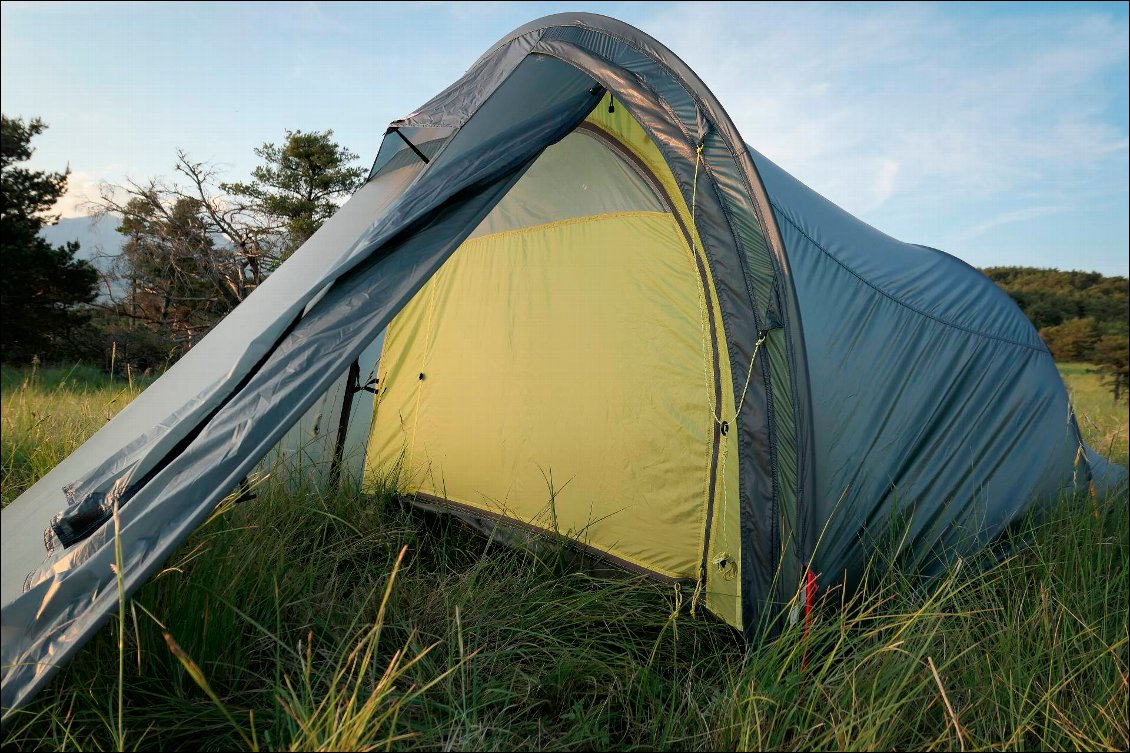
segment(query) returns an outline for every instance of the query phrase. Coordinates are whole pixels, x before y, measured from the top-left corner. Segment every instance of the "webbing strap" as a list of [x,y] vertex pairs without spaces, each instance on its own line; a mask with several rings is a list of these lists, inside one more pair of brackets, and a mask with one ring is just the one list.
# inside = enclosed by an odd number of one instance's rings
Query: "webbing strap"
[[401,132],[398,128],[394,127],[389,130],[397,134],[403,142],[427,165],[430,161],[426,155]]

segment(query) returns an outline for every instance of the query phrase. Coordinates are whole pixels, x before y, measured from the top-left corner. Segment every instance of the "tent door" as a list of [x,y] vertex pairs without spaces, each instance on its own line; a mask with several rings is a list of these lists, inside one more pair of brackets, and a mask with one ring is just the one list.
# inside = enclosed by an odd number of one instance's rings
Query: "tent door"
[[691,234],[656,175],[605,130],[587,123],[546,152],[389,327],[381,364],[380,389],[366,463],[369,478],[380,478],[397,462],[405,471],[400,481],[422,497],[480,511],[548,533],[560,534],[598,554],[659,577],[696,580],[702,577],[717,483],[721,430],[712,410],[722,402],[718,336],[713,308],[706,303],[706,272],[691,245]]

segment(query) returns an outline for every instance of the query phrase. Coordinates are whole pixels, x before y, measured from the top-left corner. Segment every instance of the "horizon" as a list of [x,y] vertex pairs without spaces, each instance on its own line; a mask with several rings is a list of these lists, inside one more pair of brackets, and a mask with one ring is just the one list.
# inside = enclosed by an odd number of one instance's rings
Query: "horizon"
[[977,267],[1023,266],[1128,276],[1128,8],[1120,3],[944,5],[664,5],[652,7],[618,3],[504,5],[428,3],[394,7],[329,4],[128,6],[3,3],[1,105],[6,116],[43,118],[49,129],[34,141],[33,169],[72,169],[70,190],[57,210],[75,218],[101,182],[170,177],[177,148],[223,167],[226,179],[242,179],[255,163],[254,147],[285,138],[285,129],[326,130],[367,163],[374,157],[386,124],[412,110],[457,79],[478,56],[515,27],[549,13],[578,8],[616,17],[642,29],[687,61],[727,108],[746,141],[809,186],[866,222],[901,240],[937,247]]
[[[116,229],[108,225],[110,218],[119,216],[109,213],[101,217],[90,215],[64,216],[44,227],[40,234],[55,246],[71,240],[81,241],[84,237],[88,239],[111,232],[116,234]],[[1110,274],[1093,268],[1057,266],[1040,266],[1021,264],[999,264],[991,263],[976,267],[980,271],[996,268],[1013,268],[1043,271],[1055,271],[1068,273],[1099,274],[1108,279],[1130,279],[1127,274]],[[82,245],[78,257],[90,260],[94,255],[106,251],[101,245]],[[80,228],[75,223],[87,223]],[[73,232],[69,228],[77,228]],[[117,234],[120,239],[125,237]],[[52,232],[52,228],[59,229]]]

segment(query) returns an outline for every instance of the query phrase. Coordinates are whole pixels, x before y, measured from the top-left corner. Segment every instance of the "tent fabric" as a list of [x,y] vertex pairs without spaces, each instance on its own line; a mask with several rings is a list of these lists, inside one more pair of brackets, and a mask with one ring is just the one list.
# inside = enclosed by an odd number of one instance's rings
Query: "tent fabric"
[[[416,495],[508,515],[544,532],[555,527],[591,543],[602,538],[609,544],[594,550],[632,568],[693,581],[705,573],[705,605],[738,628],[738,540],[737,487],[736,436],[715,433],[702,442],[709,452],[703,497],[707,504],[686,517],[698,521],[670,541],[699,536],[694,566],[663,567],[671,552],[662,548],[646,559],[625,552],[639,536],[607,534],[635,509],[678,509],[679,504],[657,503],[654,498],[670,499],[685,482],[672,485],[654,472],[662,461],[665,475],[685,464],[667,438],[665,454],[647,451],[648,438],[608,423],[609,405],[624,412],[625,423],[634,415],[650,415],[679,394],[652,375],[672,371],[672,364],[698,365],[703,390],[684,400],[684,421],[716,429],[714,415],[733,415],[728,358],[717,342],[720,317],[698,238],[674,178],[650,137],[625,109],[600,105],[573,134],[546,151],[390,327],[389,345],[382,357],[380,417],[366,459],[380,480],[397,471]],[[651,271],[661,259],[637,227],[624,236],[606,223],[637,219],[608,216],[634,206],[645,212],[661,208],[656,196],[678,216],[678,225],[663,230],[688,258],[670,257],[668,280],[685,287],[664,287]],[[591,456],[563,475],[560,455],[533,448],[529,440],[482,440],[484,429],[506,415],[512,424],[495,435],[516,438],[553,426],[548,441]],[[645,300],[659,292],[696,329],[701,357],[668,341],[673,322]],[[568,223],[539,228],[558,239],[554,244],[502,232],[579,215],[585,223],[604,222],[589,241]],[[661,407],[628,410],[605,389],[605,371],[625,385],[621,392],[639,392],[641,378],[649,383],[646,398]],[[639,356],[590,363],[591,342],[609,340],[609,332],[631,333],[621,344],[604,350],[624,354],[647,343]],[[443,443],[442,458],[413,456],[421,413],[435,426],[431,439]],[[583,520],[553,521],[546,506],[549,498],[545,470],[564,488],[555,507],[576,507]],[[608,485],[632,470],[608,462],[623,457],[654,458],[616,494]],[[448,389],[449,380],[433,380],[435,364],[424,350],[448,361],[462,388]],[[576,311],[594,311],[594,300],[614,312],[627,312],[635,321],[613,315],[586,319]],[[529,316],[528,287],[555,300]],[[520,256],[521,265],[504,253],[516,242],[546,246]],[[488,233],[504,233],[486,255],[474,240]],[[526,395],[524,416],[512,416],[511,395]],[[456,287],[462,307],[434,303],[436,288],[445,301]],[[581,307],[566,302],[580,290],[590,268]],[[448,330],[460,333],[443,346],[433,333]],[[598,271],[598,265],[630,263],[629,270]],[[562,347],[554,325],[575,343],[572,350]],[[718,502],[706,533],[706,508],[714,497]],[[472,402],[476,420],[452,420],[468,410]],[[523,489],[516,465],[522,465],[528,474]],[[648,431],[660,438],[672,433],[653,426]],[[575,413],[577,404],[604,417]],[[599,449],[611,441],[621,447],[613,453]],[[557,393],[536,391],[559,384],[566,386]],[[561,257],[557,266],[545,268],[553,253]],[[446,407],[432,405],[437,388]],[[622,250],[606,241],[623,236]],[[484,447],[505,457],[484,458]],[[482,282],[452,281],[470,275]],[[691,433],[678,432],[684,444]]]
[[382,360],[381,391],[368,458],[375,464],[404,461],[407,489],[500,514],[573,538],[585,545],[659,575],[694,581],[702,555],[712,433],[698,278],[678,227],[667,213],[640,211],[601,214],[483,236],[466,241],[389,328]]
[[[590,92],[593,81],[550,59],[531,60],[545,74],[520,81],[527,94],[522,120],[513,117],[513,103],[499,96],[482,109],[495,128],[462,129],[429,166],[429,182],[412,182],[382,213],[368,213],[344,263],[326,266],[337,278],[307,277],[306,302],[332,284],[313,307],[280,339],[263,362],[247,365],[238,388],[219,409],[194,427],[181,420],[173,425],[192,439],[121,506],[121,546],[126,555],[122,579],[126,592],[131,594],[180,542],[205,519],[214,505],[236,485],[374,338],[515,181],[543,147],[561,138],[592,109],[600,94]],[[116,584],[110,573],[114,550],[111,526],[103,525],[89,537],[46,561],[29,546],[19,562],[5,550],[4,578],[17,584],[32,572],[26,588],[2,606],[3,711],[6,715],[37,690],[105,620],[117,605]],[[5,539],[32,537],[42,543],[42,532],[34,529],[51,518],[26,514],[33,507],[48,507],[51,513],[66,504],[61,494],[36,504],[34,488],[3,510]],[[106,459],[102,467],[120,470],[99,483],[106,489],[125,489],[138,464],[128,462],[146,445],[144,436],[127,450],[94,436],[84,454]],[[241,308],[249,319],[270,306],[259,290]],[[158,394],[174,394],[178,388],[175,370],[158,379]],[[137,429],[116,416],[108,425],[126,433]],[[511,112],[491,112],[496,103]]]
[[[548,29],[535,51],[563,59],[594,76],[630,110],[656,144],[678,182],[687,205],[694,205],[695,218],[717,291],[732,369],[733,391],[750,397],[737,403],[744,410],[730,421],[738,435],[739,497],[742,625],[748,631],[757,631],[760,624],[777,611],[786,591],[776,576],[782,540],[792,535],[780,530],[781,508],[806,508],[803,498],[783,499],[780,481],[784,469],[805,467],[796,449],[808,446],[799,440],[793,448],[780,445],[776,440],[780,421],[791,421],[798,436],[808,435],[800,402],[793,416],[774,415],[770,390],[772,357],[752,362],[756,344],[766,330],[781,326],[789,337],[776,341],[795,351],[801,335],[798,324],[790,323],[787,306],[779,311],[771,307],[775,279],[781,281],[776,290],[786,287],[785,257],[770,253],[756,195],[763,190],[732,124],[702,84],[666,50],[662,61],[652,57],[653,41],[639,39],[638,33],[613,21],[608,30],[597,30],[589,17]],[[784,374],[777,389],[788,390],[796,386]],[[621,45],[609,44],[609,38],[629,41]]]
[[[402,466],[408,490],[523,521],[544,531],[561,532],[614,559],[666,577],[695,580],[703,555],[706,502],[718,467],[712,413],[714,379],[704,294],[685,231],[660,202],[661,180],[652,188],[630,163],[603,144],[613,128],[606,122],[600,131],[580,129],[547,150],[389,327],[380,375],[381,393],[368,460],[384,478],[383,465]],[[647,137],[629,115],[618,124],[640,142]]]
[[619,212],[647,211],[660,212],[664,209],[659,200],[640,175],[622,160],[618,159],[587,132],[578,130],[557,144],[550,147],[472,233],[471,238],[538,225],[546,225],[575,218]]
[[597,127],[659,183],[658,190],[663,196],[685,232],[690,235],[696,267],[703,282],[701,293],[705,330],[711,334],[706,347],[714,353],[709,411],[715,419],[719,457],[712,462],[718,470],[714,490],[708,490],[708,500],[713,499],[708,538],[709,549],[705,554],[700,578],[705,580],[704,596],[707,608],[737,628],[742,628],[740,605],[740,537],[737,432],[722,433],[716,419],[735,416],[735,404],[731,366],[716,287],[690,207],[679,184],[658,147],[649,134],[625,107],[604,107],[602,102],[586,120],[586,125]]
[[256,473],[256,480],[269,475],[276,483],[286,483],[292,488],[321,488],[333,482],[334,464],[339,452],[338,441],[345,401],[349,401],[346,415],[346,438],[340,449],[341,469],[352,478],[361,478],[364,468],[364,451],[371,424],[366,418],[372,415],[374,400],[374,384],[384,340],[383,332],[357,358],[357,379],[355,384],[348,383],[349,371],[342,373],[324,393],[286,433],[272,451],[262,461]]
[[174,444],[190,430],[194,419],[209,412],[268,349],[319,290],[310,281],[325,279],[348,253],[353,242],[420,171],[414,167],[379,182],[369,182],[300,249],[239,306],[212,329],[206,337],[92,437],[3,510],[4,544],[0,549],[1,564],[0,597],[6,605],[20,594],[28,574],[45,559],[43,533],[56,513],[65,505],[62,488],[89,474],[113,456],[116,467],[125,467],[135,456],[121,451],[136,447],[136,453],[158,454],[163,446]]
[[[978,273],[939,251],[893,241],[826,202],[746,145],[719,102],[685,64],[656,41],[619,21],[589,14],[563,14],[534,21],[498,43],[446,90],[390,127],[368,182],[319,232],[176,365],[75,452],[2,511],[0,602],[3,719],[27,702],[117,608],[112,512],[118,514],[122,588],[129,596],[274,447],[293,456],[314,433],[316,466],[339,455],[324,429],[350,408],[347,444],[363,446],[374,411],[352,380],[380,371],[384,330],[556,142],[601,135],[573,133],[586,121],[649,165],[669,197],[665,211],[651,214],[635,206],[613,223],[619,252],[633,231],[666,259],[675,224],[690,242],[683,273],[694,285],[654,272],[648,277],[674,295],[702,295],[716,326],[713,424],[707,424],[718,458],[704,497],[701,424],[671,446],[696,446],[694,489],[702,515],[673,500],[673,527],[698,526],[691,535],[664,533],[657,538],[710,539],[695,579],[706,584],[706,606],[755,638],[784,611],[810,567],[825,581],[851,582],[884,519],[906,518],[921,558],[937,565],[988,540],[1027,509],[1065,490],[1122,486],[1127,475],[1084,447],[1053,361],[1017,308]],[[635,557],[659,574],[695,571],[678,541],[665,553],[640,542]],[[639,131],[600,113],[609,96]],[[471,241],[504,255],[522,251],[484,236]],[[579,233],[595,224],[575,221],[552,232]],[[512,206],[509,223],[549,216],[533,209],[526,220]],[[575,236],[553,242],[574,247],[587,242]],[[366,461],[345,448],[352,469]],[[438,426],[428,431],[437,442],[447,439]]]
[[817,489],[813,524],[821,533],[812,568],[836,577],[859,575],[871,546],[881,543],[896,518],[907,516],[910,547],[928,570],[993,539],[1029,507],[1030,501],[1086,488],[1090,463],[1076,464],[1082,441],[1051,354],[1019,307],[989,279],[962,262],[935,249],[898,242],[853,217],[797,181],[751,147],[750,152],[765,183],[794,271],[808,348],[807,357],[816,421]]

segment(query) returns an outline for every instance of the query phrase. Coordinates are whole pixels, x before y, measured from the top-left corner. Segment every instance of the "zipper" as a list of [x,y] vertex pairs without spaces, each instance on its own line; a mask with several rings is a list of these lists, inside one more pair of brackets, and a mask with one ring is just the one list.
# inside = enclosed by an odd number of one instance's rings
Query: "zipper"
[[[674,218],[694,258],[704,293],[710,337],[714,392],[714,405],[719,413],[722,408],[722,390],[717,327],[710,292],[709,278],[704,261],[695,248],[692,236],[670,197],[657,177],[640,158],[600,128],[588,122],[581,122],[576,131],[596,140],[622,159],[644,180],[661,204]],[[712,416],[713,430],[703,548],[700,566],[700,582],[705,584],[706,580],[718,478],[718,467],[722,437],[727,433],[728,425],[716,414]]]

